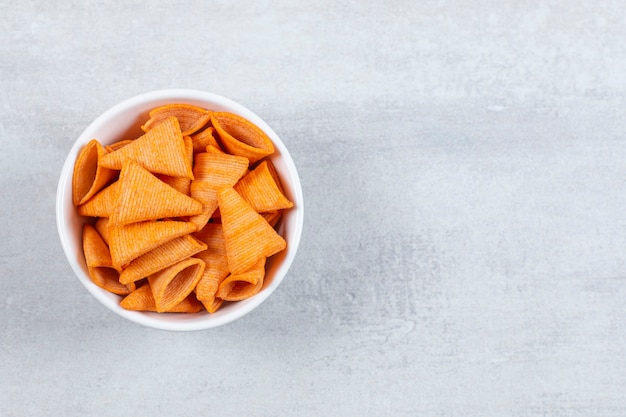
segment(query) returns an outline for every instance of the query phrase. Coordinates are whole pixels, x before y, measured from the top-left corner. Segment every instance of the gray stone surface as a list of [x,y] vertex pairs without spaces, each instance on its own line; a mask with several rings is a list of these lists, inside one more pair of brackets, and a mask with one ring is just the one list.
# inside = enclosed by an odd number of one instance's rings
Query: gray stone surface
[[[626,416],[626,47],[626,13],[620,1],[506,1],[218,2],[165,2],[0,1],[0,198],[0,416],[240,415],[269,416]],[[65,156],[78,134],[102,111],[131,95],[169,87],[194,88],[220,93],[244,104],[265,119],[289,146],[301,176],[306,202],[305,228],[299,253],[283,285],[255,312],[223,328],[183,334],[148,329],[121,319],[95,301],[72,274],[57,238],[54,209],[56,185]]]

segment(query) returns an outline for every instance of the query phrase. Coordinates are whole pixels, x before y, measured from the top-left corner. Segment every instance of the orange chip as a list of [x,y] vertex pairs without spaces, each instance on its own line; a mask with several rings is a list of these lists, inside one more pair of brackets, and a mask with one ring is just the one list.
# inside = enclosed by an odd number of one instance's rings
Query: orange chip
[[155,302],[157,312],[163,312],[170,309],[182,301],[193,291],[201,277],[205,268],[205,263],[200,259],[191,257],[181,261],[171,266],[148,277]]
[[272,175],[267,161],[263,161],[253,170],[248,172],[234,187],[237,192],[259,213],[266,212],[270,212],[293,207],[293,203],[284,196]]
[[232,187],[223,188],[218,193],[218,204],[220,208],[221,219],[226,245],[228,262],[231,273],[235,274],[244,273],[262,258],[270,256],[285,249],[287,242],[273,229],[271,225],[248,204]]
[[206,146],[206,152],[211,153],[224,154],[228,154],[222,150],[221,147],[217,146],[217,147],[212,144],[210,144]]
[[108,247],[109,244],[109,229],[108,225],[110,220],[106,217],[101,217],[96,220],[96,221],[94,225],[95,228],[98,232]]
[[224,186],[232,186],[247,172],[248,166],[248,159],[223,153],[204,152],[195,154],[193,171],[195,179],[199,181],[203,181],[211,184],[215,190]]
[[178,191],[183,194],[190,196],[191,179],[183,177],[175,177],[159,174],[157,178]]
[[249,270],[243,273],[237,274],[232,274],[222,281],[217,292],[216,296],[225,301],[238,301],[249,298],[258,293],[262,287],[264,281],[265,271],[265,266],[266,258],[262,258]]
[[115,209],[110,217],[111,224],[117,226],[135,222],[173,217],[188,216],[202,213],[202,204],[199,202],[169,186],[132,160],[126,160],[120,174],[120,191]]
[[273,153],[274,147],[269,137],[260,128],[244,118],[235,114],[226,112],[213,112],[211,115],[211,121],[213,126],[217,132],[224,150],[231,154],[245,157],[249,160],[251,164]]
[[146,277],[174,264],[197,253],[206,249],[207,245],[190,235],[186,235],[170,241],[140,256],[131,262],[120,274],[119,281],[124,284],[130,283]]
[[91,224],[85,224],[83,227],[83,248],[85,256],[85,262],[88,267],[113,267],[113,265],[110,252],[106,244],[97,231]]
[[103,189],[87,201],[79,206],[78,207],[78,213],[83,216],[96,217],[110,217],[116,206],[120,192],[119,181],[116,181]]
[[172,117],[166,119],[142,136],[134,140],[129,144],[102,157],[100,162],[103,167],[120,170],[126,160],[131,159],[136,161],[150,172],[193,179],[193,174],[189,160],[189,156],[177,118]]
[[183,136],[185,147],[187,154],[189,164],[192,166],[194,159],[194,147],[192,138],[189,136]]
[[190,191],[190,196],[201,203],[203,207],[202,213],[190,217],[189,221],[196,224],[198,230],[202,229],[208,222],[217,207],[217,191],[208,183],[201,181],[194,180],[191,184]]
[[[188,196],[190,195],[190,189],[191,179],[187,177],[178,177],[160,174],[158,173],[157,178],[174,188],[178,191]],[[193,163],[193,144],[191,138],[188,136],[184,136],[185,147],[187,151],[190,166]]]
[[282,216],[282,212],[280,209],[279,211],[271,212],[261,213],[262,217],[275,229],[276,225],[281,218]]
[[117,150],[133,142],[133,140],[131,139],[124,139],[126,140],[121,140],[109,145],[105,146],[105,148],[108,152],[112,152]]
[[100,165],[100,160],[108,153],[96,139],[92,139],[79,153],[74,168],[72,182],[72,195],[74,205],[78,205],[82,204],[88,200],[99,191],[117,175],[116,171],[104,167]]
[[[148,282],[129,294],[125,298],[120,301],[120,306],[128,310],[141,311],[157,311],[151,288]],[[195,297],[195,296],[192,292],[191,294],[170,309],[165,312],[172,313],[196,313],[202,310],[202,305]]]
[[[127,294],[131,291],[130,287],[119,282],[119,272],[113,265],[110,253],[105,243],[94,227],[86,223],[83,228],[83,249],[89,274],[92,280],[97,286],[113,293],[121,295]],[[132,285],[133,290],[135,285]]]
[[195,290],[197,297],[204,305],[207,311],[213,313],[218,310],[222,303],[221,299],[215,296],[221,282],[227,277],[229,273],[224,236],[221,224],[212,223],[207,225],[201,230],[194,233],[196,237],[207,245],[207,249],[194,256],[203,260],[206,265],[203,276],[198,283]]
[[113,226],[109,225],[109,246],[114,267],[120,269],[138,257],[174,239],[193,232],[197,229],[193,223],[178,221],[149,221],[134,223],[123,226]]
[[204,152],[208,146],[212,146],[218,149],[222,149],[213,135],[214,131],[214,127],[208,127],[202,131],[195,134],[191,136],[193,144],[194,153]]
[[206,125],[210,119],[210,111],[196,106],[185,104],[170,104],[155,108],[149,112],[150,119],[140,128],[146,133],[162,121],[170,117],[175,117],[179,122],[183,135],[189,135],[196,132]]

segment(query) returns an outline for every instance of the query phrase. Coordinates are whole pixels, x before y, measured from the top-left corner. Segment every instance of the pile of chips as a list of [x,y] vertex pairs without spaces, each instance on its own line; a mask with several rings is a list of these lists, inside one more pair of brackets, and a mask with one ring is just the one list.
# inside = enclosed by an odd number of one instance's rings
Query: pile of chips
[[293,203],[285,196],[279,177],[270,159],[274,147],[269,137],[258,127],[246,119],[232,113],[214,111],[186,104],[170,104],[153,109],[142,127],[144,134],[137,138],[121,140],[105,147],[95,138],[80,150],[75,164],[72,183],[73,201],[79,215],[91,218],[83,227],[83,250],[89,274],[95,285],[122,297],[119,305],[128,310],[166,312],[215,312],[227,301],[238,301],[254,296],[263,287],[266,259],[285,249],[287,243],[275,229],[284,211],[293,207]]

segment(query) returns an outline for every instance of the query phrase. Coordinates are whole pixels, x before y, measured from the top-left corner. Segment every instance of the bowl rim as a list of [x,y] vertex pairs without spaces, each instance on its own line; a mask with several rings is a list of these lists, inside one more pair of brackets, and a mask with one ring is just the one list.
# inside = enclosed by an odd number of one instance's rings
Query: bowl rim
[[[297,170],[290,153],[282,140],[266,122],[253,112],[241,104],[218,94],[196,89],[160,89],[136,95],[115,104],[102,113],[85,128],[74,142],[66,157],[58,179],[56,198],[56,225],[64,254],[77,278],[96,299],[114,313],[133,322],[150,328],[173,331],[195,331],[218,327],[234,321],[246,315],[263,303],[276,289],[285,277],[295,258],[302,236],[304,217],[304,204],[302,188]],[[289,238],[287,247],[271,281],[261,292],[249,299],[236,302],[236,308],[231,308],[225,312],[220,310],[212,314],[205,312],[192,316],[179,313],[160,313],[129,311],[119,306],[119,296],[109,293],[93,283],[84,270],[84,259],[74,252],[69,238],[68,211],[75,211],[73,203],[69,208],[67,202],[71,202],[71,179],[76,158],[80,149],[94,137],[93,133],[101,129],[114,118],[119,117],[132,109],[153,102],[161,102],[165,103],[186,102],[206,106],[210,103],[247,118],[258,126],[272,139],[278,155],[289,174],[289,180],[292,184],[292,197],[297,203],[288,215],[295,217],[293,234]],[[186,317],[182,322],[179,317]]]

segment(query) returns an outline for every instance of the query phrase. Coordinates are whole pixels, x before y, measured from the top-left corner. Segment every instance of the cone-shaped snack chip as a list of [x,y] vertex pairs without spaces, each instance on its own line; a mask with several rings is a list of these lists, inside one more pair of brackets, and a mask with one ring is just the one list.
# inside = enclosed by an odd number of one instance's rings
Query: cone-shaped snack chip
[[245,272],[262,258],[270,256],[285,249],[286,242],[261,215],[256,212],[232,187],[224,188],[218,192],[218,202],[226,245],[228,262],[231,273],[236,274]]
[[121,273],[119,278],[120,282],[125,284],[139,280],[155,273],[180,261],[206,249],[207,245],[190,235],[185,235],[170,241],[142,255],[131,262]]
[[[119,282],[119,272],[114,268],[109,250],[99,234],[93,226],[86,223],[83,227],[83,249],[89,274],[93,282],[98,286],[106,290],[119,295],[127,294],[131,291],[130,287]],[[132,289],[135,289],[133,284]]]
[[276,225],[281,218],[282,216],[282,210],[278,210],[280,211],[261,213],[262,217],[275,229]]
[[109,223],[109,245],[113,264],[116,269],[120,269],[125,266],[133,260],[155,248],[172,240],[195,231],[196,227],[193,223],[178,221],[145,221],[122,226],[111,226]]
[[193,171],[195,180],[202,181],[209,183],[216,189],[226,186],[232,186],[248,171],[248,160],[245,158],[218,152],[207,152],[197,153],[194,158],[194,166]]
[[293,203],[285,197],[272,175],[267,161],[263,161],[253,170],[248,172],[234,187],[237,192],[259,213],[274,211],[293,207]]
[[209,145],[221,150],[221,148],[214,136],[214,127],[208,127],[202,131],[195,134],[191,136],[193,144],[194,153],[199,153],[204,152]]
[[133,159],[150,172],[193,179],[193,175],[188,153],[177,119],[173,117],[165,120],[157,125],[142,136],[123,147],[102,157],[100,161],[101,165],[108,168],[120,170],[126,160]]
[[174,177],[160,174],[156,177],[184,195],[190,196],[190,191],[191,179],[183,177]]
[[193,291],[201,277],[205,268],[205,262],[199,259],[191,257],[179,262],[171,266],[148,277],[155,302],[157,312],[163,312],[168,310],[183,300]]
[[[128,310],[141,311],[150,311],[157,312],[156,307],[151,288],[148,282],[129,294],[125,298],[120,301],[120,306]],[[177,313],[195,313],[201,311],[202,305],[196,298],[192,291],[184,300],[164,312]]]
[[197,297],[204,305],[207,310],[211,313],[215,312],[222,305],[222,300],[215,296],[220,284],[229,274],[225,242],[221,224],[217,223],[209,223],[201,230],[194,233],[196,237],[207,245],[207,249],[194,256],[203,260],[206,264],[204,273],[195,290]]
[[133,139],[123,139],[112,144],[105,146],[105,148],[108,152],[112,152],[117,150],[133,142]]
[[203,207],[202,213],[190,217],[189,221],[196,224],[198,230],[202,229],[208,222],[214,212],[217,208],[217,191],[208,182],[193,180],[190,189],[190,196],[201,203]]
[[95,228],[98,232],[108,247],[109,243],[109,219],[106,217],[101,217],[96,220],[96,221],[94,225]]
[[175,117],[179,122],[181,130],[183,135],[189,135],[196,132],[206,125],[210,118],[210,111],[196,106],[185,104],[169,104],[155,108],[149,112],[150,119],[141,127],[144,132],[147,132],[164,120],[170,117]]
[[217,292],[216,296],[226,301],[238,301],[249,298],[257,294],[262,287],[264,280],[266,258],[262,258],[249,270],[243,273],[237,274],[232,274],[222,281]]
[[162,181],[132,160],[126,160],[120,175],[120,191],[116,207],[110,218],[111,224],[117,226],[141,221],[194,215],[202,212],[202,204],[188,196],[181,193]]
[[103,189],[83,204],[78,207],[78,213],[83,216],[96,217],[110,217],[116,206],[118,200],[120,188],[118,180]]
[[72,197],[74,205],[78,205],[83,204],[110,182],[117,175],[117,171],[106,168],[100,165],[99,162],[107,153],[103,146],[94,138],[81,149],[78,155],[74,168],[72,180]]
[[248,158],[251,164],[273,153],[274,147],[269,137],[260,128],[244,118],[235,114],[226,112],[214,112],[210,115],[212,124],[219,136],[222,146],[228,153]]

